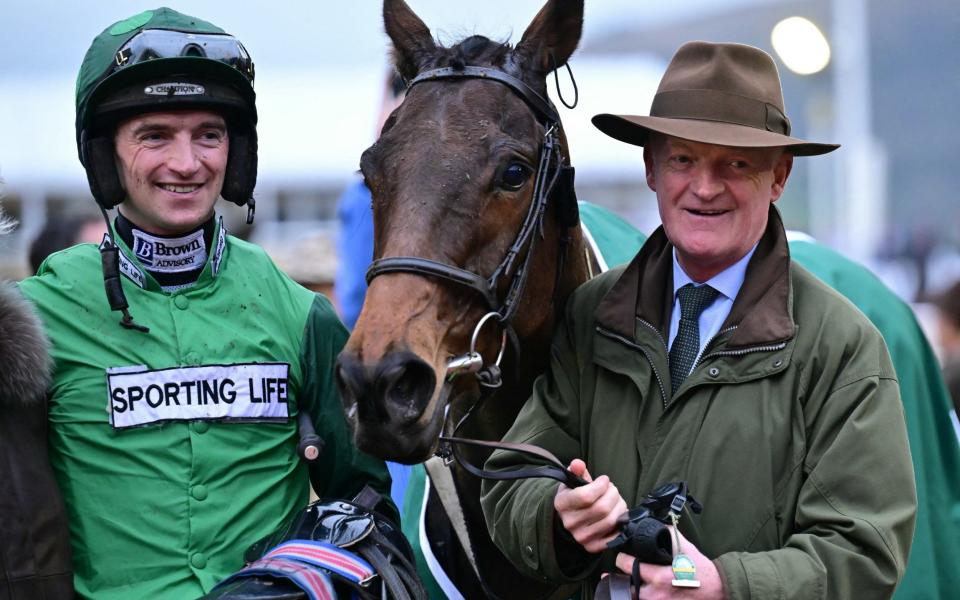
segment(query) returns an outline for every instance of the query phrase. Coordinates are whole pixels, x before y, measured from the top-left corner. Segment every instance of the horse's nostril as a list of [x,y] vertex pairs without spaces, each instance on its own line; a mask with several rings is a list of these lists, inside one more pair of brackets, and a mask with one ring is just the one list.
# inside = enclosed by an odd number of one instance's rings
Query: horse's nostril
[[382,383],[383,397],[387,410],[395,418],[403,422],[410,422],[417,419],[423,413],[433,394],[436,379],[432,368],[418,357],[409,357],[404,360],[383,371],[380,378]]
[[389,396],[389,401],[398,406],[404,408],[404,413],[402,417],[417,416],[417,395],[421,388],[418,375],[414,370],[408,370],[399,378],[395,382],[388,392]]

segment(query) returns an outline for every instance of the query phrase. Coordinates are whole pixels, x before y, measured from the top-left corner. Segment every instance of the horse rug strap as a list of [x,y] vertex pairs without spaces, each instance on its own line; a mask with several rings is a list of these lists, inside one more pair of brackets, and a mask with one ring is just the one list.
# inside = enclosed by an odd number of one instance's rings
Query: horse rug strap
[[[313,567],[295,560],[282,558],[264,558],[235,573],[219,583],[206,598],[229,598],[233,590],[230,584],[249,577],[263,576],[288,580],[305,593],[309,600],[336,600],[337,596],[332,582],[327,574]],[[221,597],[221,592],[228,595]]]
[[231,576],[219,584],[218,588],[224,587],[234,580],[257,575],[274,577],[289,580],[305,592],[309,600],[334,600],[338,597],[330,577],[325,571],[335,573],[356,586],[366,586],[377,574],[369,563],[350,551],[343,550],[331,544],[308,540],[292,540],[277,546],[261,558]]
[[474,553],[467,529],[463,510],[456,489],[451,470],[440,457],[434,456],[426,461],[424,465],[429,475],[431,484],[437,493],[443,507],[451,523],[462,548],[475,574],[481,580]]
[[343,550],[329,543],[306,540],[292,540],[279,545],[265,555],[263,559],[269,560],[275,558],[290,559],[320,567],[331,571],[358,585],[366,585],[376,574],[372,566],[354,553]]

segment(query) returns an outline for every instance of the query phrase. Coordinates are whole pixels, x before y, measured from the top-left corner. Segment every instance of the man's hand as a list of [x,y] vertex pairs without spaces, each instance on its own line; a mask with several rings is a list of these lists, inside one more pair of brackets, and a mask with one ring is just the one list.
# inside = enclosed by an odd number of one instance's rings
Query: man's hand
[[569,465],[570,471],[588,481],[588,485],[573,489],[561,484],[555,496],[554,507],[563,525],[576,541],[582,545],[588,552],[596,554],[602,552],[606,547],[606,543],[614,538],[617,533],[616,519],[627,510],[626,504],[615,485],[604,475],[599,477],[594,481],[587,470],[584,461],[575,458]]
[[[680,551],[692,560],[696,569],[696,577],[701,583],[700,588],[673,587],[671,582],[674,578],[671,566],[664,566],[645,563],[640,563],[639,572],[642,583],[637,597],[643,600],[655,600],[677,598],[695,598],[699,600],[725,600],[726,596],[718,570],[712,561],[701,553],[701,552],[679,532],[681,543]],[[627,574],[632,574],[634,557],[624,553],[618,553],[616,560],[617,568]],[[671,532],[673,538],[673,526],[668,526]]]

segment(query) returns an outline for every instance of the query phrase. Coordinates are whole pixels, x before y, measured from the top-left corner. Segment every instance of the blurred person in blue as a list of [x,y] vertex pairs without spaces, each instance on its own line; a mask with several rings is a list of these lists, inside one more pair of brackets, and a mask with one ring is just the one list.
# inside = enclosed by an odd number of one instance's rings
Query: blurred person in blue
[[[352,329],[361,311],[367,288],[365,273],[373,258],[373,224],[370,192],[362,179],[356,178],[344,191],[338,199],[337,213],[340,227],[337,246],[338,264],[334,286],[334,295],[341,318],[348,329]],[[378,139],[385,122],[402,101],[405,93],[405,82],[392,71],[386,76],[375,132]]]
[[[67,505],[77,594],[92,599],[197,598],[243,565],[245,548],[292,520],[307,505],[310,483],[322,498],[352,498],[368,485],[385,498],[390,480],[383,462],[360,453],[353,444],[334,383],[333,362],[348,335],[327,299],[300,286],[280,271],[261,248],[228,235],[214,208],[219,197],[246,209],[252,222],[258,156],[253,61],[239,40],[211,23],[161,7],[112,24],[94,39],[80,68],[76,89],[76,140],[92,193],[106,219],[108,209],[119,209],[101,246],[82,244],[53,254],[19,288],[36,306],[49,339],[56,372],[48,391],[50,459]],[[380,504],[395,518],[391,503]]]

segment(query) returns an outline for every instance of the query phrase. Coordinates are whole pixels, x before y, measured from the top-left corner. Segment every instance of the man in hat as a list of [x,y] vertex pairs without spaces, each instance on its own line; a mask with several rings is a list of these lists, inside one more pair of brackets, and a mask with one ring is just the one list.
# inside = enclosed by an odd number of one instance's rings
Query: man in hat
[[[593,124],[615,139],[643,147],[648,186],[656,192],[662,223],[630,264],[590,281],[572,294],[552,345],[552,362],[504,440],[535,444],[554,452],[589,483],[575,489],[543,479],[485,483],[482,503],[495,542],[524,569],[554,582],[582,581],[588,598],[602,570],[601,556],[618,532],[617,518],[660,485],[684,481],[703,508],[700,514],[684,508],[672,544],[673,565],[647,564],[623,553],[608,557],[631,578],[640,598],[683,596],[705,598],[889,598],[903,574],[914,528],[916,492],[896,376],[880,333],[844,299],[791,260],[782,221],[774,205],[783,192],[796,156],[824,154],[838,147],[791,138],[776,67],[768,54],[747,45],[694,42],[682,45],[667,68],[648,116],[597,115]],[[498,452],[487,463],[489,470],[526,466],[518,453]]]
[[[95,200],[104,212],[118,205],[118,214],[100,248],[86,243],[51,255],[19,289],[35,303],[51,342],[56,375],[49,389],[50,458],[66,501],[78,596],[102,599],[197,598],[242,565],[246,548],[288,521],[306,505],[310,482],[321,497],[351,498],[368,483],[388,498],[390,480],[383,462],[364,455],[353,446],[333,380],[332,364],[347,335],[327,299],[300,287],[278,270],[262,249],[228,235],[214,208],[219,197],[253,211],[252,194],[256,179],[257,147],[253,60],[239,41],[213,24],[161,7],[115,23],[95,38],[81,66],[77,86],[77,143]],[[301,449],[310,466],[298,459],[298,424]]]

